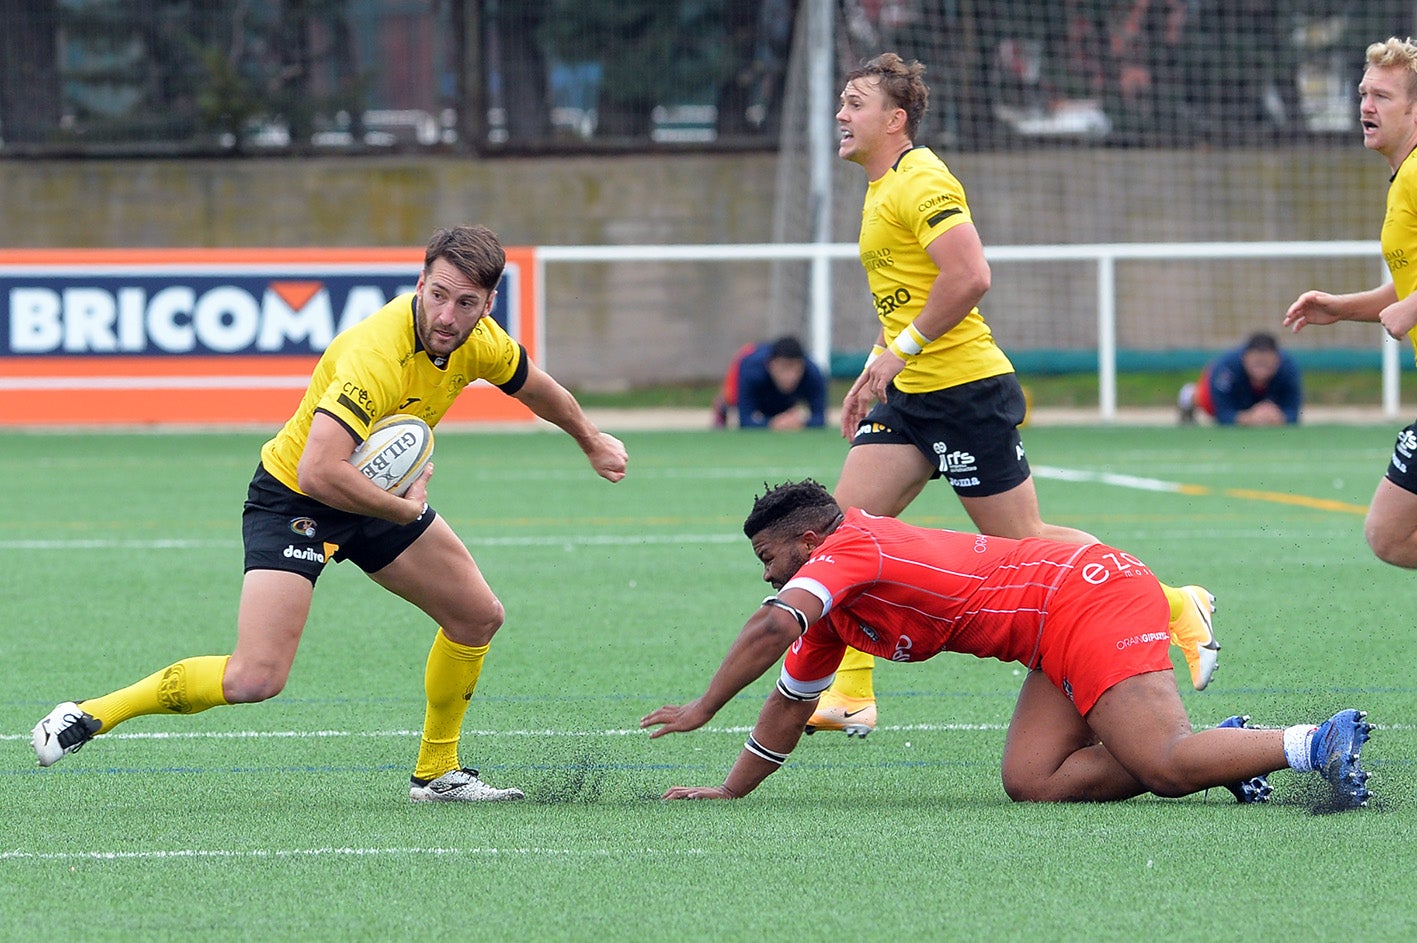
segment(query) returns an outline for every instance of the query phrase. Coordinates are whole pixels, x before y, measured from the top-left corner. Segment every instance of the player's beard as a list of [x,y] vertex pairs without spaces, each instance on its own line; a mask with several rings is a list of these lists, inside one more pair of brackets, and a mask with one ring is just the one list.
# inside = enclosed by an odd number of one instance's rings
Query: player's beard
[[475,323],[464,331],[453,335],[442,334],[434,330],[433,319],[426,307],[420,306],[417,328],[422,346],[432,355],[445,358],[464,344],[470,335]]

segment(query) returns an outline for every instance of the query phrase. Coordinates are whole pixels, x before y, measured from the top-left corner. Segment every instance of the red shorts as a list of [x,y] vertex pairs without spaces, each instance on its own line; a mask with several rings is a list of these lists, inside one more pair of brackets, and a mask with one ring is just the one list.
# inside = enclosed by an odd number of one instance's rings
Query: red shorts
[[1037,664],[1051,681],[1071,699],[1084,718],[1105,691],[1125,678],[1172,668],[1169,651],[1169,604],[1157,580],[1144,564],[1127,554],[1099,544],[1080,558],[1074,574],[1064,581],[1050,601],[1040,641],[1040,657]]
[[1211,417],[1215,417],[1215,407],[1211,393],[1210,376],[1210,367],[1208,364],[1202,371],[1195,385],[1194,400],[1196,406]]

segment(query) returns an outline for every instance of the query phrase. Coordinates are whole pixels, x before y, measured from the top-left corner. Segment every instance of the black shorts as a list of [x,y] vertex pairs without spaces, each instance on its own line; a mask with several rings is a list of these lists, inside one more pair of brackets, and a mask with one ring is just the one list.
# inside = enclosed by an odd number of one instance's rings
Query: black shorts
[[1399,432],[1385,477],[1394,484],[1410,492],[1417,494],[1417,422],[1414,422]]
[[917,448],[935,468],[932,479],[944,477],[961,497],[985,497],[1006,492],[1029,479],[1030,471],[1017,429],[1026,415],[1026,400],[1016,375],[1010,373],[941,390],[917,394],[903,393],[891,386],[885,402],[876,404],[858,426],[850,446],[878,444],[909,444]]
[[367,573],[374,573],[391,563],[430,526],[436,515],[431,508],[413,522],[404,525],[339,510],[293,491],[259,465],[249,487],[242,522],[245,570],[268,569],[298,573],[314,583],[328,561],[350,560]]

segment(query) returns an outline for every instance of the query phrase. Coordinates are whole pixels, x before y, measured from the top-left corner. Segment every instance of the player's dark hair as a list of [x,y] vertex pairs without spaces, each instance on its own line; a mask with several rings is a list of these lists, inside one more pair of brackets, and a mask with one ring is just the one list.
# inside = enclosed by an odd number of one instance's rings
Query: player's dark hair
[[485,291],[493,291],[500,282],[506,263],[505,252],[497,236],[485,226],[475,225],[436,230],[428,242],[425,253],[424,272],[428,271],[438,258],[445,259],[456,269]]
[[752,509],[744,523],[743,531],[750,540],[770,528],[802,534],[809,530],[824,534],[841,515],[841,509],[827,489],[812,479],[786,483],[771,487],[762,495],[756,498]]
[[913,142],[928,105],[929,90],[923,78],[925,66],[915,59],[907,62],[894,52],[886,52],[863,62],[861,66],[846,75],[847,83],[862,78],[873,78],[878,80],[880,88],[889,101],[906,112],[906,136]]
[[1257,332],[1250,336],[1243,347],[1244,351],[1255,351],[1278,352],[1278,344],[1275,336],[1267,332]]
[[800,341],[795,336],[783,336],[773,342],[770,353],[770,359],[805,360],[805,352]]

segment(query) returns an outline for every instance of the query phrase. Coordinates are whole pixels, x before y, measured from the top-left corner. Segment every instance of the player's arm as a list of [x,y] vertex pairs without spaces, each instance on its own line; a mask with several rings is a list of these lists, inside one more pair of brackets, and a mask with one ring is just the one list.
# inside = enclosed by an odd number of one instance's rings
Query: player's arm
[[1417,326],[1417,293],[1393,302],[1383,309],[1378,319],[1389,335],[1397,340],[1404,340]]
[[740,428],[766,428],[771,424],[762,404],[762,394],[773,384],[766,368],[766,361],[758,358],[745,358],[739,367],[738,396],[737,408]]
[[991,274],[977,230],[972,223],[959,223],[932,240],[924,249],[939,271],[919,313],[892,341],[887,348],[888,356],[882,356],[868,368],[867,386],[877,398],[884,398],[886,387],[924,347],[961,323],[980,302],[991,286]]
[[875,361],[886,352],[884,333],[883,329],[878,334],[861,372],[855,380],[844,397],[840,419],[842,437],[849,440],[854,436],[857,427],[869,410],[873,397],[873,393],[868,385],[870,369]]
[[1304,292],[1287,310],[1282,323],[1296,333],[1309,325],[1325,325],[1343,321],[1376,322],[1382,320],[1383,311],[1398,301],[1396,289],[1391,282],[1365,291],[1338,295],[1315,290]]
[[[1242,383],[1248,390],[1248,380],[1235,380],[1235,374],[1243,375],[1243,369],[1237,365],[1233,368],[1228,367],[1213,369],[1207,379],[1212,407],[1214,411],[1213,416],[1218,425],[1235,425],[1243,407],[1236,401],[1238,396],[1237,389]],[[1217,375],[1223,375],[1229,382],[1215,383]]]
[[1271,394],[1275,403],[1282,413],[1286,422],[1291,424],[1299,422],[1303,399],[1301,374],[1296,362],[1291,358],[1286,358],[1283,362],[1281,368],[1271,386]]
[[940,337],[957,325],[978,305],[991,286],[991,273],[976,227],[971,223],[960,223],[938,236],[924,249],[939,270],[922,309],[913,322],[920,333],[930,340]]
[[826,414],[827,386],[826,374],[812,361],[808,359],[802,386],[802,391],[809,413],[806,423],[808,427],[819,428],[825,426]]
[[410,523],[418,518],[426,507],[427,482],[432,473],[431,464],[402,497],[384,491],[359,472],[349,460],[357,444],[354,437],[345,426],[327,413],[317,410],[314,415],[309,435],[297,469],[299,486],[304,493],[322,503],[338,509],[400,523]]
[[539,417],[559,427],[575,440],[587,457],[597,474],[613,482],[622,480],[626,474],[627,453],[623,443],[615,437],[600,431],[588,418],[572,394],[538,366],[528,361],[529,372],[524,383],[513,395]]
[[[683,706],[665,705],[642,718],[641,727],[660,726],[649,735],[654,739],[667,733],[689,731],[704,725],[733,697],[775,665],[812,622],[820,618],[824,607],[818,598],[802,589],[789,589],[765,602],[748,620],[715,673],[703,695]],[[673,787],[664,798],[734,798],[745,795],[780,765],[796,744],[816,702],[815,698],[806,700],[788,699],[778,688],[769,697],[760,714],[759,722],[723,787]]]
[[[750,617],[729,649],[703,695],[682,706],[666,705],[645,716],[641,721],[641,727],[660,726],[649,735],[656,738],[668,733],[697,729],[713,717],[728,701],[761,676],[778,661],[811,621],[804,623],[788,609],[766,603]],[[808,598],[819,617],[822,604],[803,590],[790,590],[789,595]]]
[[779,686],[769,695],[743,748],[723,784],[717,787],[673,787],[665,792],[663,799],[742,798],[752,791],[771,774],[781,767],[798,742],[817,703],[817,698],[802,700],[786,697]]

